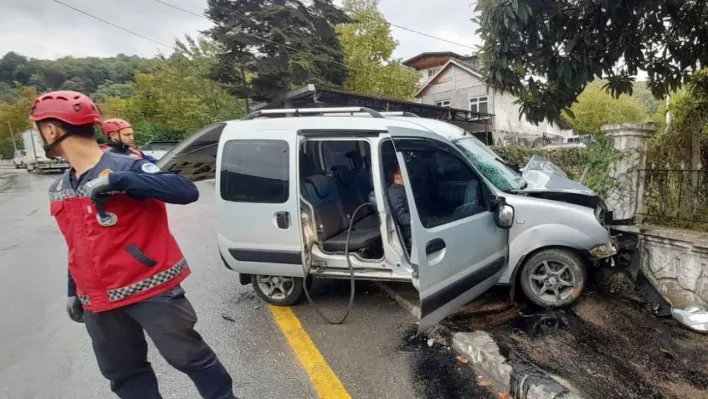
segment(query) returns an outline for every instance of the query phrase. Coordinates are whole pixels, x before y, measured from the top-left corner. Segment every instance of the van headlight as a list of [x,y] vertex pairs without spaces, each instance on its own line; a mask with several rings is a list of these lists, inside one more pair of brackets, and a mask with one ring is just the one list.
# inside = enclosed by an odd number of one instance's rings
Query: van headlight
[[613,256],[618,252],[612,243],[608,243],[606,244],[601,244],[589,249],[589,253],[596,259],[602,259],[607,258]]

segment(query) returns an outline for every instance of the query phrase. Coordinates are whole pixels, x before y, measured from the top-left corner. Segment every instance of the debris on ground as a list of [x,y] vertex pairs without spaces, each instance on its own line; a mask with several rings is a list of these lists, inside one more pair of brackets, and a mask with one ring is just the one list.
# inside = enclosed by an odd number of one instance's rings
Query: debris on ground
[[412,325],[409,330],[403,332],[401,341],[398,350],[409,354],[412,374],[417,398],[424,399],[459,398],[495,399],[496,397],[487,386],[478,382],[478,377],[471,366],[460,362],[451,354],[449,346],[441,345],[437,340],[433,340],[433,345],[428,347],[429,337],[422,335],[416,335],[417,326]]
[[682,327],[672,319],[656,317],[656,306],[653,310],[637,293],[626,295],[616,289],[612,294],[602,287],[591,286],[571,309],[551,311],[518,301],[510,304],[507,293],[498,292],[488,295],[443,321],[447,327],[455,331],[483,330],[493,337],[502,351],[515,354],[537,366],[566,380],[587,398],[704,398],[708,399],[708,336],[695,333]]
[[464,364],[466,364],[470,361],[469,360],[467,357],[460,355],[458,357],[457,355],[457,359],[460,363]]
[[701,306],[689,306],[684,308],[672,307],[671,309],[671,313],[674,319],[684,326],[694,331],[702,333],[708,333],[708,309]]
[[226,320],[232,322],[236,322],[236,320],[232,317],[225,314],[221,314],[221,317]]

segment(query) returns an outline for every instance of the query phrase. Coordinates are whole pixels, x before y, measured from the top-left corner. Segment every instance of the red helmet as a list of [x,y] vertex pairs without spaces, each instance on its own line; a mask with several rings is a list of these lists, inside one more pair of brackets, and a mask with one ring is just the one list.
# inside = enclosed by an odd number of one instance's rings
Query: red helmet
[[56,91],[40,95],[35,101],[31,110],[30,119],[34,121],[39,121],[47,119],[56,119],[71,125],[77,126],[101,123],[101,112],[98,106],[86,95],[72,91]]
[[123,129],[133,127],[130,123],[124,120],[115,118],[117,119],[108,119],[103,122],[102,129],[105,135],[109,135],[111,133],[117,132]]

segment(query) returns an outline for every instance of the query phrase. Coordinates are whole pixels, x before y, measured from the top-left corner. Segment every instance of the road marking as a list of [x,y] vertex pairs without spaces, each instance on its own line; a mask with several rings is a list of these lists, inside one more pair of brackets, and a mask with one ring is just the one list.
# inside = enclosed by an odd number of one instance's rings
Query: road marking
[[337,376],[322,355],[293,312],[289,307],[271,306],[270,309],[274,317],[276,322],[307,373],[318,394],[321,399],[352,399]]

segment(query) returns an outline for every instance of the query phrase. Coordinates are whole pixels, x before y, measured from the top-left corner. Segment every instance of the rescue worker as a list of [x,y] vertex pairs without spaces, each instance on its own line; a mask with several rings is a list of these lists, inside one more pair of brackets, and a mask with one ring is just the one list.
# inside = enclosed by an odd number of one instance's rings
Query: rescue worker
[[110,119],[104,121],[101,127],[103,132],[108,138],[108,142],[100,148],[105,151],[110,151],[136,158],[145,159],[153,163],[158,162],[155,158],[145,154],[134,145],[134,132],[131,124],[125,120],[116,118]]
[[102,151],[95,140],[95,126],[101,122],[100,110],[88,96],[72,91],[59,91],[40,95],[35,102],[30,115],[41,135],[47,155],[51,157],[62,156],[72,167],[49,188],[50,210],[67,242],[69,277],[67,312],[72,320],[85,323],[101,373],[110,381],[112,391],[122,399],[161,399],[155,373],[147,358],[146,331],[167,362],[190,377],[204,399],[234,399],[232,379],[213,351],[194,329],[197,317],[181,286],[182,281],[191,273],[188,264],[169,229],[165,203],[187,204],[198,200],[199,192],[192,182],[179,175],[161,172],[157,166],[145,160]]

